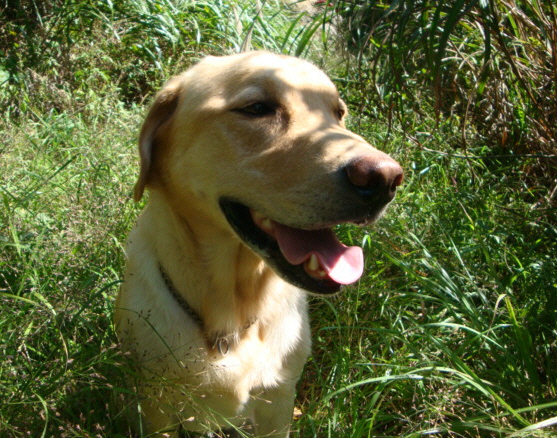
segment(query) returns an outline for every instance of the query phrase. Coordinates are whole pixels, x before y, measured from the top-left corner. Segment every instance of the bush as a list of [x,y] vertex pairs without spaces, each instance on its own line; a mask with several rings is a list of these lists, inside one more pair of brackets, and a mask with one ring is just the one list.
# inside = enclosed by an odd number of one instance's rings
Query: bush
[[471,132],[479,134],[494,151],[507,151],[513,154],[535,154],[538,158],[536,166],[538,176],[549,177],[545,180],[550,184],[557,173],[557,7],[553,2],[523,1],[459,1],[437,2],[404,0],[399,2],[349,0],[336,0],[336,13],[342,18],[351,51],[358,54],[359,83],[373,98],[373,104],[403,119],[409,112],[425,118],[424,102],[429,103],[437,115],[454,119],[463,133],[454,146],[467,147]]
[[[228,1],[224,0],[206,1],[127,0],[116,2],[108,0],[80,0],[35,2],[31,0],[14,3],[7,2],[2,11],[6,21],[0,28],[0,45],[5,55],[0,61],[0,104],[9,108],[10,114],[16,115],[35,104],[33,96],[41,95],[41,108],[48,102],[52,110],[66,110],[71,102],[86,105],[87,96],[115,93],[127,104],[142,102],[172,75],[184,70],[203,55],[228,53],[240,51],[242,47],[272,50],[278,52],[302,54],[309,48],[311,38],[318,28],[318,24],[301,20],[275,2]],[[43,98],[45,94],[49,97],[46,102]]]

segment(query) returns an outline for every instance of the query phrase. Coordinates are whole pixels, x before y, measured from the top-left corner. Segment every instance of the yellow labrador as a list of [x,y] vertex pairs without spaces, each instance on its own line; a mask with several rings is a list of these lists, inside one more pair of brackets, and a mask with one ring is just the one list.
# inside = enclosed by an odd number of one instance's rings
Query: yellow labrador
[[315,66],[299,59],[265,52],[252,52],[232,56],[208,57],[183,74],[170,80],[156,97],[144,123],[140,137],[141,168],[134,199],[139,200],[147,186],[151,197],[128,241],[125,280],[117,301],[115,320],[120,341],[142,368],[139,391],[146,430],[160,436],[177,436],[180,430],[201,432],[250,423],[256,436],[289,437],[296,385],[311,348],[305,293],[330,294],[359,278],[364,268],[361,248],[343,246],[330,228],[340,223],[370,224],[380,216],[404,178],[399,164],[344,127],[346,108],[331,80]]

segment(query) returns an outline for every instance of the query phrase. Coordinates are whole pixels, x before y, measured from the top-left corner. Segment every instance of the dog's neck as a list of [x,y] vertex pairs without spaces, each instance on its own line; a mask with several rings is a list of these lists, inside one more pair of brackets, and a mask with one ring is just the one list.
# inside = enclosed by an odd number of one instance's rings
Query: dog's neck
[[245,325],[238,329],[236,329],[231,333],[217,333],[208,331],[203,317],[196,312],[189,304],[184,297],[182,293],[176,289],[172,281],[161,265],[160,267],[160,274],[164,281],[168,291],[172,295],[176,302],[182,309],[197,325],[207,343],[208,348],[219,352],[220,354],[225,355],[237,344],[245,333],[257,320],[256,318],[250,319]]
[[[157,229],[152,230],[158,260],[176,291],[203,322],[203,329],[208,339],[217,339],[223,336],[241,336],[247,326],[257,319],[260,308],[282,281],[266,266],[262,260],[249,249],[229,230],[213,226],[209,220],[196,217],[194,212],[183,213],[169,205],[164,197],[154,191],[143,214],[150,217],[151,222],[157,217]],[[165,208],[170,214],[154,214]],[[167,218],[164,224],[159,221],[161,217]]]

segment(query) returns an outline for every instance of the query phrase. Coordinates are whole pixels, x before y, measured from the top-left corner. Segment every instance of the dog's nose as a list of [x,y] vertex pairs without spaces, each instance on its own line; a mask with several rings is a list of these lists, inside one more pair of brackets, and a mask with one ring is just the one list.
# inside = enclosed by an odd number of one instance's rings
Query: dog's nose
[[345,169],[348,180],[354,190],[361,200],[367,204],[383,203],[385,204],[391,201],[395,196],[397,187],[401,185],[403,180],[403,171],[400,165],[393,159],[385,154],[381,153],[378,155],[372,155],[359,157],[348,164]]

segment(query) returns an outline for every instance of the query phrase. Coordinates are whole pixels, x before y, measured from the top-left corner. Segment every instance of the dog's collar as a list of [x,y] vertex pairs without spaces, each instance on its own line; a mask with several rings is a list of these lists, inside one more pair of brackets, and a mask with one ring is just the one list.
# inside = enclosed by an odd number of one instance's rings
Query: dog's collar
[[212,336],[209,336],[206,332],[205,324],[202,317],[193,309],[181,294],[177,291],[168,275],[161,265],[159,265],[159,270],[167,288],[170,293],[180,306],[199,327],[208,343],[213,349],[217,349],[221,355],[225,355],[229,353],[232,344],[236,343],[239,337],[244,333],[256,322],[257,318],[254,318],[248,321],[238,332],[225,335],[220,333]]

